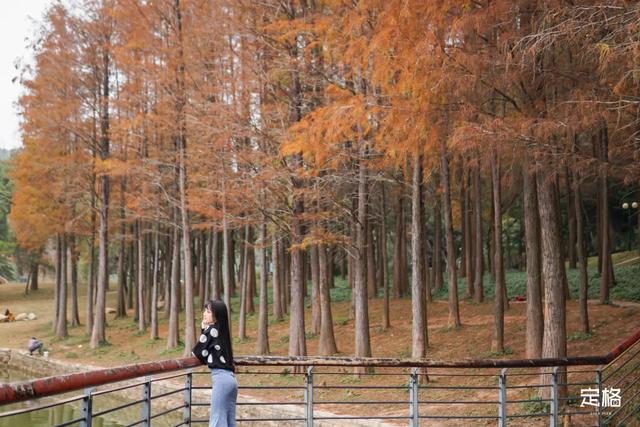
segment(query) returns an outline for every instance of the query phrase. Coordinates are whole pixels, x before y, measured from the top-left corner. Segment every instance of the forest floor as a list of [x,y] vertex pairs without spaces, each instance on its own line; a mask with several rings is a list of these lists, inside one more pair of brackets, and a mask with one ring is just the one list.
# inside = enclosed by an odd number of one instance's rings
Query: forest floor
[[[0,309],[7,307],[15,314],[34,312],[39,317],[35,320],[0,324],[0,347],[24,349],[29,337],[36,336],[43,341],[52,358],[76,363],[82,361],[95,366],[111,366],[181,357],[184,348],[166,349],[167,320],[160,316],[159,340],[151,340],[147,332],[139,332],[130,309],[126,318],[115,318],[115,314],[108,314],[107,338],[109,345],[94,349],[89,348],[89,337],[84,328],[86,299],[84,286],[79,291],[80,318],[82,326],[69,328],[69,337],[63,340],[54,336],[51,325],[53,290],[51,282],[44,280],[38,291],[24,295],[24,285],[14,284],[0,285]],[[513,359],[525,357],[525,335],[526,303],[512,301],[505,315],[505,353],[491,353],[491,343],[493,318],[492,285],[489,280],[486,286],[488,297],[484,303],[476,304],[464,297],[464,281],[460,281],[460,308],[462,327],[458,329],[448,327],[448,307],[445,299],[436,299],[428,305],[428,358],[446,360],[469,358],[500,358]],[[605,354],[640,327],[640,305],[635,297],[639,284],[627,285],[622,282],[637,276],[638,264],[616,270],[619,283],[613,289],[625,287],[623,294],[633,295],[628,301],[614,300],[610,305],[602,305],[590,300],[589,315],[592,332],[589,336],[579,332],[579,315],[577,299],[567,302],[568,356]],[[391,299],[391,328],[383,330],[381,326],[383,303],[382,297],[369,300],[370,331],[373,357],[411,357],[411,298]],[[336,279],[336,288],[332,290],[334,327],[339,355],[351,355],[354,351],[354,323],[350,316],[349,290],[343,281]],[[383,377],[385,384],[407,385],[408,371],[397,377],[366,376],[359,378],[349,374],[347,369],[332,369],[318,376],[316,384],[361,385],[380,384]],[[317,390],[316,397],[337,401],[356,401],[362,398],[407,401],[406,391],[391,392],[382,390],[370,392],[355,389]],[[243,382],[255,384],[303,385],[303,376],[281,368],[268,377],[247,374]],[[281,322],[269,321],[270,350],[272,355],[286,355],[288,348],[288,317]],[[250,314],[247,319],[248,340],[234,342],[235,355],[254,354],[258,314]],[[342,413],[369,413],[371,405],[336,405],[321,405],[318,409]],[[521,272],[508,272],[507,277],[510,298],[520,293]],[[495,386],[497,370],[471,370],[475,372],[490,372],[486,377],[462,377],[467,385],[487,380]],[[395,414],[406,413],[406,405],[377,405],[376,413]],[[317,354],[318,336],[307,332],[307,350],[309,355]],[[460,396],[449,391],[429,391],[429,399],[449,399]],[[430,384],[444,383],[452,378],[437,377],[439,370],[431,370]],[[116,290],[113,284],[107,295],[107,307],[115,307]],[[522,404],[514,411],[534,412],[540,408],[533,404]],[[461,407],[463,413],[485,414],[495,412],[494,406],[473,412]],[[590,280],[590,297],[593,298],[597,282],[597,278]],[[207,376],[197,375],[196,383],[209,384]],[[287,397],[301,400],[301,392],[293,391]],[[310,309],[307,303],[305,323],[309,329]],[[569,271],[571,289],[575,288],[573,271]],[[271,396],[251,392],[251,396],[269,399]],[[437,414],[439,410],[433,406],[424,413]],[[446,292],[434,293],[436,298],[446,298]],[[497,400],[492,391],[484,399]],[[462,393],[476,400],[481,396]],[[237,326],[237,308],[232,323]],[[514,377],[510,384],[525,380]],[[237,307],[237,297],[231,306]],[[446,384],[461,383],[461,379]],[[181,316],[181,329],[185,321]],[[282,401],[283,395],[274,398]],[[449,405],[449,411],[457,405]],[[381,368],[376,373],[385,373]]]

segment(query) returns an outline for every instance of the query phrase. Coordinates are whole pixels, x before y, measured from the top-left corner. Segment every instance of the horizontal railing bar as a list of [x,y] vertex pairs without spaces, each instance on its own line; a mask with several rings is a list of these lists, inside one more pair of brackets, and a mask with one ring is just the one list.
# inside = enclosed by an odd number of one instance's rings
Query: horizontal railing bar
[[85,420],[85,418],[84,417],[80,417],[60,424],[57,424],[53,427],[65,427],[74,424],[78,423]]
[[181,405],[171,409],[165,410],[151,416],[150,419],[152,419],[165,415],[169,413],[183,408],[187,406],[184,404]]
[[[305,403],[303,402],[237,402],[237,405],[253,406],[268,405],[305,405]],[[317,403],[314,400],[314,404]]]
[[[408,389],[408,386],[338,386],[325,385],[321,386],[314,386],[314,389]],[[301,387],[304,388],[306,387]]]
[[554,400],[552,399],[516,399],[514,400],[507,400],[504,402],[509,403],[520,403],[539,402],[550,402]]
[[409,402],[405,401],[318,401],[314,400],[312,405],[322,405],[333,404],[337,405],[342,404],[358,405],[381,404],[401,404],[405,405]]
[[497,401],[444,401],[421,400],[420,400],[418,403],[423,404],[421,403],[428,404],[480,404],[498,404],[501,402]]
[[507,414],[506,417],[509,418],[527,418],[544,417],[548,417],[551,415],[548,413],[535,413],[533,414]]
[[421,386],[417,387],[421,390],[432,389],[462,389],[483,390],[496,390],[500,388],[501,387],[495,386],[442,386]]
[[589,385],[593,385],[597,386],[597,383],[595,382],[589,382],[571,383],[564,383],[558,382],[557,385],[560,386],[576,386],[581,385],[579,386]]
[[[183,421],[173,426],[173,427],[177,427],[190,423],[188,422],[192,422],[194,421],[186,420],[184,421]],[[205,422],[209,422],[207,421],[209,420],[205,421]]]
[[315,420],[362,420],[385,419],[410,419],[410,416],[332,416],[321,416],[317,417],[315,416],[312,418]]
[[[295,390],[306,389],[306,387],[304,386],[239,386],[238,389],[276,389],[291,390]],[[211,387],[198,387],[199,388],[203,388],[207,389]],[[195,389],[196,387],[192,387]]]
[[143,398],[142,400],[138,400],[121,405],[117,407],[112,408],[98,412],[94,412],[93,414],[94,418],[96,416],[102,416],[102,415],[117,411],[134,405],[139,404],[145,400]]
[[176,390],[174,390],[159,394],[150,396],[150,400],[151,400],[164,397],[173,394],[178,393],[182,391],[186,390],[186,387],[183,387]]
[[551,387],[554,385],[550,384],[536,384],[534,385],[513,386],[508,386],[505,388],[510,389],[523,389],[532,388],[547,387]]
[[138,421],[137,421],[133,423],[127,425],[124,427],[132,427],[137,425],[143,423],[144,420],[140,420]]
[[106,389],[104,390],[96,391],[92,393],[92,396],[98,396],[114,392],[116,392],[140,386],[148,382],[146,381],[140,381],[133,384],[125,385],[119,387]]
[[57,406],[61,404],[65,404],[70,403],[81,400],[85,397],[83,395],[79,395],[58,401],[34,407],[17,409],[10,411],[0,413],[0,418],[3,418],[18,415],[24,413],[28,413],[46,409]]
[[419,415],[419,418],[424,419],[499,419],[499,417],[497,416],[473,416],[469,415],[469,416],[458,415],[448,416],[426,415]]
[[[238,419],[235,421],[240,422],[250,422],[271,421],[304,421],[307,419],[305,418],[296,417],[293,417],[289,418],[263,418],[265,419],[257,418],[246,418]],[[203,422],[198,420],[197,420],[191,421],[193,422]],[[203,421],[208,422],[208,420]]]

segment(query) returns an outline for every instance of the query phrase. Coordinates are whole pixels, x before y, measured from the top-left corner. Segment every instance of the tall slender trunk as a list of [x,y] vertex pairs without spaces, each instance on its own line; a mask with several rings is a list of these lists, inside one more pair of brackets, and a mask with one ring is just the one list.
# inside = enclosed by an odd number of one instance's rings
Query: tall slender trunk
[[609,303],[609,297],[611,280],[610,270],[612,270],[611,262],[610,233],[609,228],[610,224],[608,178],[607,166],[608,162],[608,137],[606,124],[602,124],[599,131],[600,153],[600,160],[602,164],[599,169],[600,186],[601,240],[601,253],[602,265],[600,277],[600,289],[599,300],[600,304],[604,304]]
[[314,334],[319,334],[321,324],[320,301],[320,269],[321,267],[319,261],[318,245],[311,245],[310,250],[310,258],[312,282],[311,297],[311,304],[312,314],[311,329]]
[[142,332],[146,330],[145,305],[146,300],[145,259],[145,250],[143,230],[144,226],[141,220],[136,222],[137,258],[137,278],[138,316],[138,330]]
[[281,276],[280,245],[281,244],[274,232],[272,239],[272,294],[273,302],[272,304],[273,316],[276,321],[282,320],[283,316],[281,290],[282,287],[280,281]]
[[382,328],[385,330],[391,326],[390,322],[389,303],[389,285],[388,274],[387,245],[386,212],[386,207],[385,184],[381,183],[381,203],[380,207],[381,211],[380,240],[381,263],[383,294],[384,299],[383,302],[383,313]]
[[60,281],[58,316],[57,315],[56,335],[61,338],[65,338],[68,336],[67,325],[67,250],[66,235],[62,234],[61,240]]
[[464,212],[463,217],[465,241],[464,248],[465,256],[464,258],[465,262],[463,266],[466,272],[466,297],[471,298],[474,293],[474,270],[473,243],[475,239],[472,239],[472,223],[471,214],[470,179],[469,175],[470,171],[470,167],[468,161],[464,165],[465,169],[463,176],[464,182],[463,188]]
[[[107,342],[105,328],[106,291],[108,287],[108,245],[109,197],[109,176],[105,173],[99,176],[100,205],[99,212],[99,233],[98,237],[99,243],[97,294],[94,323],[89,347],[95,348]],[[102,162],[109,158],[110,145],[109,100],[109,73],[110,63],[109,48],[110,38],[107,34],[104,50],[102,54],[103,69],[102,82],[102,91],[100,100],[101,118],[100,116],[101,137],[99,147],[99,154]]]
[[[356,228],[356,251],[354,297],[355,305],[354,309],[355,313],[355,355],[358,357],[371,357],[371,349],[369,329],[369,319],[365,264],[366,250],[366,225],[367,213],[368,185],[366,160],[367,148],[365,144],[361,141],[358,181],[357,217]],[[367,370],[356,367],[355,372],[360,373],[366,372]]]
[[167,348],[174,348],[178,346],[179,342],[179,324],[180,302],[179,287],[180,289],[180,274],[181,270],[180,261],[180,236],[177,224],[179,217],[178,208],[173,208],[173,219],[175,224],[173,225],[172,254],[170,305],[169,320],[167,340]]
[[497,352],[504,352],[504,299],[505,285],[503,271],[502,236],[502,222],[500,180],[500,166],[497,153],[494,148],[491,158],[491,164],[493,188],[494,214],[493,220],[494,224],[494,242],[495,288],[495,307],[494,334],[492,342],[492,351]]
[[88,335],[92,333],[94,317],[94,295],[96,278],[95,271],[95,249],[96,219],[95,204],[96,204],[94,188],[95,184],[95,174],[92,174],[92,185],[90,191],[91,202],[90,225],[91,229],[89,239],[88,251],[89,263],[88,268],[86,308],[86,320],[85,331]]
[[53,331],[55,332],[57,328],[59,314],[60,312],[60,295],[62,278],[61,274],[62,268],[62,244],[61,235],[57,233],[56,238],[56,246],[55,261],[56,265],[55,272],[54,301],[53,313],[52,326]]
[[402,295],[402,250],[403,240],[402,236],[404,232],[404,224],[403,217],[404,215],[402,197],[397,198],[395,210],[395,225],[394,248],[394,254],[393,271],[394,275],[393,286],[394,298],[400,298]]
[[375,262],[374,251],[373,226],[373,222],[371,218],[367,217],[365,229],[366,235],[366,266],[367,288],[367,295],[370,299],[376,296]]
[[577,231],[575,202],[575,198],[572,193],[573,189],[571,173],[568,166],[565,165],[565,175],[567,206],[568,230],[567,254],[569,261],[569,268],[575,269],[577,265],[577,255],[576,251],[577,237],[576,235]]
[[323,356],[330,356],[338,352],[334,334],[332,313],[331,310],[331,302],[329,281],[327,263],[327,250],[324,244],[318,244],[319,273],[319,277],[320,309],[321,313],[319,347],[318,353]]
[[483,263],[483,245],[482,208],[481,187],[480,164],[473,167],[474,210],[473,214],[474,224],[474,242],[475,246],[474,253],[474,282],[473,286],[474,302],[478,303],[482,303],[484,299],[484,289],[483,276],[484,272]]
[[[559,215],[555,201],[555,193],[556,189],[555,180],[543,169],[539,169],[537,187],[538,204],[540,215],[541,241],[542,279],[545,288],[544,311],[544,322],[542,358],[566,357],[566,298],[563,285],[563,277],[565,273],[564,264],[557,255],[560,247],[560,237],[557,233]],[[560,386],[558,391],[561,398],[566,394],[566,386]],[[561,369],[558,381],[562,383],[566,383],[565,375]],[[550,383],[549,375],[543,378],[544,383]],[[550,369],[544,369],[543,372],[549,374]]]
[[441,207],[440,187],[439,182],[436,180],[434,215],[434,243],[432,260],[434,273],[433,276],[435,290],[440,290],[443,285],[443,272],[442,267],[443,263],[442,256],[442,218],[441,213],[442,205]]
[[80,325],[78,302],[78,261],[79,253],[76,244],[76,238],[72,233],[69,237],[69,249],[71,260],[71,292],[72,296],[71,323],[73,327]]
[[176,110],[178,125],[177,145],[178,163],[179,203],[182,222],[182,238],[185,279],[185,335],[184,339],[185,349],[183,355],[187,356],[191,354],[191,349],[195,343],[195,321],[193,303],[193,290],[194,286],[193,275],[193,264],[191,248],[191,228],[187,197],[187,169],[186,165],[187,145],[185,108],[186,104],[185,73],[185,63],[183,47],[182,14],[179,0],[174,0],[174,9],[178,42],[177,92]]
[[579,296],[580,318],[580,328],[583,333],[590,333],[588,311],[588,275],[586,250],[584,238],[584,226],[582,214],[582,200],[580,184],[580,173],[574,166],[573,175],[573,201],[574,214],[576,225],[576,253],[579,266]]
[[412,318],[412,358],[424,358],[426,354],[426,348],[428,344],[427,326],[425,322],[426,316],[426,302],[423,296],[425,287],[422,267],[423,222],[421,193],[422,189],[422,156],[416,153],[413,167],[412,182],[412,215],[411,232],[412,236],[411,240],[412,252],[412,281],[411,296]]
[[266,218],[263,216],[260,226],[260,273],[259,296],[259,313],[258,330],[256,346],[256,354],[263,355],[269,354],[268,321],[268,303],[267,298],[268,286],[267,281],[268,269],[267,246],[267,231]]
[[449,168],[449,160],[445,141],[441,137],[440,148],[441,171],[442,183],[444,189],[443,194],[444,225],[445,229],[447,256],[448,290],[449,315],[448,324],[456,328],[461,327],[458,302],[457,276],[456,267],[456,258],[453,234],[453,230],[451,200],[451,192]]
[[540,358],[542,351],[543,327],[542,294],[540,255],[540,232],[538,208],[536,177],[535,171],[530,170],[531,166],[527,155],[525,153],[525,160],[523,168],[524,217],[525,225],[526,255],[527,291],[526,344],[526,358]]
[[153,244],[153,273],[152,280],[151,299],[150,338],[153,340],[158,339],[158,312],[157,307],[158,295],[159,279],[160,265],[159,267],[160,259],[159,236],[157,223],[154,225]]
[[212,255],[212,288],[211,299],[220,299],[220,293],[222,281],[222,271],[223,261],[221,243],[221,234],[219,231],[215,231],[213,236]]

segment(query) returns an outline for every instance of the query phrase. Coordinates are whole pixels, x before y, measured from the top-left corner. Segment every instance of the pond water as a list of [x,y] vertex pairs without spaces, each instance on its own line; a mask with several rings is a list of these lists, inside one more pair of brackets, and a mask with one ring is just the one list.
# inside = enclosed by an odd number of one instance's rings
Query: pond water
[[[80,401],[63,405],[4,418],[0,418],[0,427],[47,427],[63,423],[80,417]],[[103,417],[93,417],[93,427],[118,427],[127,425],[141,418],[141,408],[139,404],[114,412]],[[0,407],[0,413],[23,408],[38,406],[68,397],[79,396],[84,392],[80,390],[62,395],[8,405]],[[93,413],[127,403],[129,400],[111,394],[93,397]],[[0,383],[15,382],[33,378],[26,373],[0,365]],[[152,422],[154,426],[164,427],[174,425],[182,421],[182,413],[178,411],[174,414],[170,414],[156,418]],[[140,387],[131,388],[131,400],[141,398]],[[162,408],[158,408],[154,405],[152,413],[162,412]]]

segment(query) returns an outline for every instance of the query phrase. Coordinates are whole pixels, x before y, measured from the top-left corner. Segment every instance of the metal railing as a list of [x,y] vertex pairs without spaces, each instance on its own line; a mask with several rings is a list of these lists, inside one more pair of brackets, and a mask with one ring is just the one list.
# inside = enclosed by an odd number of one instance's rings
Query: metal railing
[[[558,426],[568,418],[584,426],[623,426],[640,425],[640,330],[606,355],[552,359],[506,360],[487,359],[446,361],[381,358],[315,357],[274,357],[246,356],[237,358],[240,396],[238,403],[238,422],[271,422],[280,425],[353,425],[359,421],[369,423],[373,421],[414,426],[431,424],[448,425],[542,425]],[[26,400],[58,395],[75,390],[85,390],[82,394],[33,407],[14,409],[0,414],[0,419],[48,409],[65,404],[78,406],[80,415],[54,425],[58,427],[75,425],[91,426],[94,419],[133,409],[138,413],[126,420],[128,426],[149,426],[163,420],[165,425],[206,424],[210,394],[202,391],[211,389],[208,379],[200,379],[209,370],[192,368],[202,366],[195,357],[157,362],[152,362],[0,385],[0,406]],[[97,410],[94,404],[101,396],[134,392],[138,396],[124,403]],[[182,371],[169,376],[156,376],[170,371]],[[98,389],[112,383],[120,383],[116,387]],[[350,370],[359,366],[358,375]],[[131,383],[122,382],[145,378]]]

